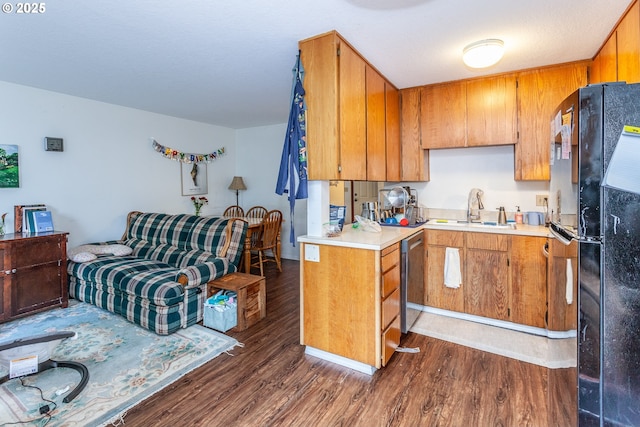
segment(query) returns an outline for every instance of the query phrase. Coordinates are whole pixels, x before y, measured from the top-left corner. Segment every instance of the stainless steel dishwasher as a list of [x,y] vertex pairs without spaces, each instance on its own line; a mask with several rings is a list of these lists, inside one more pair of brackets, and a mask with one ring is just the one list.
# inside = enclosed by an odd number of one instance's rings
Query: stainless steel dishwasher
[[424,234],[423,230],[420,230],[408,238],[401,241],[401,333],[406,334],[414,324],[421,311],[421,307],[424,306],[424,253],[425,249]]

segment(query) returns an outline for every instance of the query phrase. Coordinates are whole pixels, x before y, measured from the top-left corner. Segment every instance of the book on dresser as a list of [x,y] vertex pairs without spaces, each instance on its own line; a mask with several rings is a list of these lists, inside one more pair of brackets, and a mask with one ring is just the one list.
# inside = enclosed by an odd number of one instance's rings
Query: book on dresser
[[47,209],[46,205],[42,204],[32,204],[28,205],[18,205],[14,206],[14,212],[15,216],[14,221],[14,229],[15,233],[24,233],[35,232],[34,215],[33,217],[32,212],[37,211],[46,211]]
[[32,231],[36,233],[53,231],[54,230],[52,217],[51,212],[47,210],[43,211],[37,210],[39,211],[31,211],[30,213],[33,217],[33,221],[34,227]]

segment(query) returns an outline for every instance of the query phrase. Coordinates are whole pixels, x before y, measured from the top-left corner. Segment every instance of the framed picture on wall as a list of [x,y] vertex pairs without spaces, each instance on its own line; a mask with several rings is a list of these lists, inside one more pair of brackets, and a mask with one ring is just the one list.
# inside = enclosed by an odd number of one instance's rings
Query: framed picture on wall
[[19,188],[19,173],[18,150],[18,145],[4,145],[0,144],[0,188]]
[[182,195],[187,196],[208,194],[207,164],[203,162],[199,163],[192,163],[190,164],[181,162],[181,175]]

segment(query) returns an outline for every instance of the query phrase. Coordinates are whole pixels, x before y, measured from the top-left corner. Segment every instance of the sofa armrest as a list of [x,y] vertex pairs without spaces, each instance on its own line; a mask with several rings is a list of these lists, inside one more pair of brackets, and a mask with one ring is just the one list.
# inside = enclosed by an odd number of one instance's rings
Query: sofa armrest
[[236,267],[225,258],[218,257],[213,261],[200,263],[181,268],[176,274],[175,281],[182,284],[186,288],[190,288],[197,287],[208,282],[216,279],[224,275],[237,271]]

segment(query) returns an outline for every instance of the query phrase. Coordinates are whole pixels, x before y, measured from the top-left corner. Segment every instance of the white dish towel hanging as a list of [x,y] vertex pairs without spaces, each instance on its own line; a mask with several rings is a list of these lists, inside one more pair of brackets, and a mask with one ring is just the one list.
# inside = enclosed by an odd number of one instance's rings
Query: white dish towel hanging
[[571,305],[573,301],[573,271],[572,262],[571,258],[567,258],[566,269],[566,301],[567,305]]
[[445,252],[444,275],[444,283],[446,287],[453,288],[459,288],[461,283],[461,278],[460,257],[458,248],[453,248],[447,247]]

